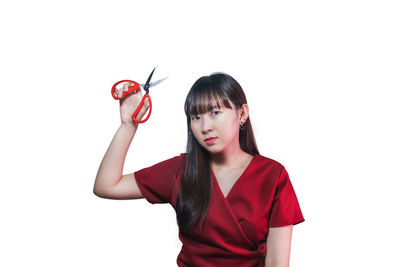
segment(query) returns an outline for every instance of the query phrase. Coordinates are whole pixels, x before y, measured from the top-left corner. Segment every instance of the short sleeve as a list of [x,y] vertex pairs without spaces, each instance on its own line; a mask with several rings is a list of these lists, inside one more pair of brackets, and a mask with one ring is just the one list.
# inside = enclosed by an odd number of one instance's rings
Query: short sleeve
[[276,189],[270,213],[269,220],[269,227],[279,227],[289,225],[294,225],[305,221],[300,208],[298,200],[286,170],[283,165],[278,177]]
[[147,201],[152,204],[171,203],[171,197],[173,189],[174,183],[183,159],[183,152],[180,155],[163,161],[149,167],[144,168],[133,173],[138,186],[141,192]]

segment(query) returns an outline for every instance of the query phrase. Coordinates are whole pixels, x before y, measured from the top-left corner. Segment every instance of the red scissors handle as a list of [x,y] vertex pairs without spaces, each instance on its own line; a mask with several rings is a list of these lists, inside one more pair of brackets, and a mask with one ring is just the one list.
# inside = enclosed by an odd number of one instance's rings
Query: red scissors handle
[[133,86],[129,87],[128,91],[124,92],[123,93],[121,97],[121,98],[127,94],[128,94],[134,91],[135,90],[140,89],[140,84],[134,81],[130,80],[122,80],[117,82],[112,86],[111,93],[114,99],[118,100],[119,99],[117,95],[115,94],[115,90],[118,84],[119,84],[123,82],[128,82],[133,83]]
[[[137,122],[138,123],[142,123],[148,120],[149,117],[151,113],[152,109],[152,105],[150,95],[146,93],[143,97],[139,105],[135,111],[132,116],[133,121]],[[148,114],[146,118],[142,120],[137,120],[136,117],[139,112],[141,109],[143,105],[146,98],[148,98],[149,104],[149,110]]]
[[[150,95],[146,93],[143,97],[139,105],[134,112],[132,116],[132,120],[138,123],[142,123],[148,120],[152,110],[152,105]],[[114,99],[119,100],[117,99],[121,99],[115,94],[115,90],[118,84],[125,82],[128,82],[133,83],[133,86],[129,87],[128,91],[123,92],[121,98],[126,95],[134,91],[134,90],[141,89],[140,84],[134,81],[130,80],[122,80],[115,83],[112,88],[111,93]],[[146,98],[148,98],[149,104],[149,108],[150,108],[147,116],[145,119],[141,120],[136,119],[136,117],[140,111],[143,105]]]

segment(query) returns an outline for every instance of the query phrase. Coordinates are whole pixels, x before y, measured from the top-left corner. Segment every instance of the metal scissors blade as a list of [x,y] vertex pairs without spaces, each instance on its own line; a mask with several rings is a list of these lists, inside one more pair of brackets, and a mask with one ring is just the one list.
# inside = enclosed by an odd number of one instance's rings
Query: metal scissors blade
[[149,86],[149,88],[150,88],[157,85],[162,82],[168,78],[170,77],[165,77],[161,79],[154,82],[151,82]]
[[156,66],[151,73],[148,78],[144,86],[144,91],[145,89],[146,93],[149,93],[150,83],[150,81],[156,68],[158,67]]

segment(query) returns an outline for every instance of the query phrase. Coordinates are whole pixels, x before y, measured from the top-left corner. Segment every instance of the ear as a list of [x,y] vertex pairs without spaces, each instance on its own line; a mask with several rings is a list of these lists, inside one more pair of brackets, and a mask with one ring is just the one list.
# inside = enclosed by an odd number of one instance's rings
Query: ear
[[239,111],[239,117],[241,121],[246,122],[249,116],[249,109],[247,104],[243,104],[240,110]]

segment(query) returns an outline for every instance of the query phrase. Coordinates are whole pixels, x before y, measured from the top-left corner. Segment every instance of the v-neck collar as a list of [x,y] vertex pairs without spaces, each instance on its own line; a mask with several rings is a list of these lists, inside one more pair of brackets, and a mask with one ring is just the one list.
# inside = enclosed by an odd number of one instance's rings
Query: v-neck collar
[[247,166],[239,177],[232,186],[230,190],[225,197],[220,187],[217,179],[212,168],[210,168],[212,173],[212,177],[214,180],[217,186],[217,191],[219,191],[222,198],[226,200],[227,202],[229,195],[230,197],[231,193],[235,188],[242,178],[247,172],[249,168],[252,164],[255,159],[255,157],[259,154],[255,154]]

